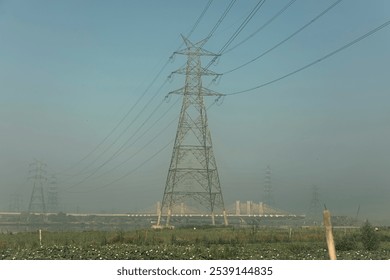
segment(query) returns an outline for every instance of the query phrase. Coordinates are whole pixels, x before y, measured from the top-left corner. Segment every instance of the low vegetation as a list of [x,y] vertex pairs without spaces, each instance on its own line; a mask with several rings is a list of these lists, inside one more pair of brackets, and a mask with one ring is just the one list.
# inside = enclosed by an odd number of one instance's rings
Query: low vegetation
[[[75,232],[42,232],[42,241],[40,242],[37,232],[13,233],[6,233],[0,234],[0,259],[83,259],[144,259],[148,260],[157,259],[180,259],[184,260],[195,259],[272,259],[289,260],[328,259],[324,231],[322,227],[310,228],[255,228],[247,229],[204,227],[202,228],[186,228],[158,230],[149,229],[130,231],[105,232],[101,231]],[[390,259],[390,229],[381,228],[377,231],[370,226],[365,224],[361,229],[338,229],[334,230],[338,259]]]

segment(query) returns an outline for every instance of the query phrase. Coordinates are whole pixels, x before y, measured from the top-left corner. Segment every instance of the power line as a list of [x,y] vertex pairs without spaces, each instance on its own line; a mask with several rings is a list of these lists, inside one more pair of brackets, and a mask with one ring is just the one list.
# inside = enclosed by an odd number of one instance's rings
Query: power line
[[[81,193],[85,193],[99,189],[103,189],[108,187],[115,183],[120,181],[125,178],[129,176],[138,170],[153,159],[167,148],[171,145],[170,144],[174,142],[174,140],[171,140],[151,156],[149,157],[133,169],[121,176],[107,184],[87,190],[83,191],[71,191],[74,192]],[[208,106],[207,110],[208,110],[216,104],[218,103],[219,99],[218,97],[213,103]],[[177,119],[177,117],[171,121],[168,126],[167,126],[161,131],[165,131],[167,127],[171,126],[173,122],[173,121]],[[157,139],[157,135],[149,142],[153,142],[156,138]],[[68,188],[66,189],[68,190],[72,188],[76,186],[72,186]]]
[[[101,168],[110,161],[118,155],[123,148],[125,144],[122,144],[119,149],[117,149],[111,157],[93,171],[92,173],[88,172],[83,172],[88,169],[94,164],[105,154],[115,145],[118,141],[130,128],[142,114],[158,94],[166,83],[168,81],[165,81],[162,86],[158,89],[148,102],[144,105],[140,112],[136,115],[120,134],[115,138],[113,142],[109,145],[91,162],[86,166],[79,172],[72,176],[76,176],[87,173],[91,173],[86,177],[89,178],[94,174]],[[142,98],[139,98],[136,102],[131,109],[131,111],[132,111]],[[159,103],[158,107],[162,105],[160,104]],[[84,179],[82,182],[86,181]]]
[[[176,117],[170,121],[163,129],[152,138],[153,141],[150,141],[147,143],[141,148],[133,153],[120,163],[116,165],[112,168],[97,176],[97,178],[101,177],[106,174],[109,173],[118,168],[126,163],[152,143],[159,136],[168,129],[168,127],[178,118]],[[172,104],[160,117],[156,119],[154,123],[147,129],[136,139],[129,145],[134,145],[139,140],[148,132],[149,132],[151,128],[155,126],[159,121],[163,119],[172,108],[178,103],[179,99],[177,99],[176,102],[172,103]]]
[[[125,150],[136,143],[148,132],[159,122],[167,115],[178,102],[178,98],[161,116],[156,119],[152,125],[148,128],[136,139],[131,143],[128,147],[124,148]],[[146,144],[140,149],[133,153],[124,161],[123,161],[112,168],[108,170],[97,176],[95,177],[97,178],[101,177],[106,174],[111,172],[126,163],[136,155],[143,150],[149,145],[150,145],[152,141],[150,141]],[[143,123],[132,136],[128,140],[125,144],[129,144],[128,143],[146,123],[153,115],[162,104],[163,102],[157,106],[153,112]],[[176,116],[174,119],[169,122],[167,126],[166,126],[158,133],[153,137],[153,140],[154,140],[164,132],[166,131],[166,130],[172,123],[176,118]],[[95,174],[98,170],[95,170],[95,172],[89,176],[88,177],[88,178]],[[73,187],[78,185],[80,184],[75,184],[77,185],[71,186]]]
[[191,36],[194,31],[197,27],[200,22],[209,8],[213,1],[214,0],[209,0],[205,7],[201,13],[197,20],[190,31],[187,35],[187,38]]
[[221,49],[220,48],[219,54],[223,53],[226,48],[231,44],[242,31],[250,21],[263,5],[265,2],[265,0],[260,0],[251,11],[249,14],[241,24],[239,27],[229,39]]
[[240,94],[252,91],[253,90],[261,88],[279,81],[293,75],[306,69],[342,51],[352,46],[362,40],[370,36],[384,28],[390,25],[390,20],[384,23],[352,41],[335,50],[316,60],[287,74],[278,78],[265,83],[259,85],[248,89],[235,92],[228,94],[226,94],[227,96]]
[[[153,79],[152,81],[137,100],[121,119],[108,134],[102,141],[98,143],[98,145],[94,148],[85,156],[69,168],[65,170],[65,172],[70,170],[84,161],[88,158],[102,146],[107,140],[118,128],[127,118],[133,111],[144,97],[146,94],[154,84],[169,63],[169,60],[168,60]],[[77,176],[84,173],[85,170],[89,168],[96,160],[75,174],[71,175],[73,176]],[[102,154],[106,153],[104,151]],[[113,141],[116,142],[117,140]]]
[[243,64],[223,73],[222,75],[227,74],[242,68],[255,61],[272,51],[289,40],[302,31],[319,19],[321,17],[327,13],[338,4],[344,0],[339,0],[335,2],[330,6],[323,11],[318,15],[311,20],[289,36],[258,56]]
[[231,1],[223,13],[206,38],[211,38],[220,25],[222,23],[226,16],[229,12],[237,0],[231,0]]
[[224,51],[237,37],[239,35],[249,22],[259,10],[263,5],[265,2],[265,0],[259,0],[258,2],[252,9],[248,15],[236,30],[231,36],[218,53],[218,55],[213,58],[208,64],[204,69],[208,69]]
[[262,30],[278,17],[282,14],[293,4],[298,0],[292,0],[280,10],[270,19],[255,31],[246,38],[234,46],[224,52],[224,54],[225,54],[235,49],[241,45],[246,42],[255,35]]
[[94,191],[98,189],[103,189],[108,187],[115,183],[116,183],[129,176],[138,170],[147,163],[149,162],[162,152],[171,145],[171,143],[175,140],[172,140],[170,141],[151,156],[149,157],[144,161],[136,167],[120,177],[104,185],[97,187],[96,188],[84,191],[77,191],[81,193],[86,193],[92,191]]
[[[122,152],[124,148],[129,142],[136,134],[145,124],[147,122],[144,122],[138,130],[128,138],[126,142],[121,145],[112,155],[97,167],[87,176],[83,179],[77,183],[76,183],[69,188],[71,188],[75,187],[83,183],[97,173],[98,171],[115,158]],[[151,101],[151,99],[142,109],[138,114],[135,119],[131,122],[123,132],[116,140],[113,144],[108,147],[103,153],[107,152],[117,141],[129,128],[142,113],[146,108]],[[160,102],[152,113],[147,119],[148,121],[164,102],[165,101],[161,101],[163,102]],[[159,91],[157,91],[157,92],[152,98],[153,100]],[[93,163],[97,161],[95,159],[95,161]],[[90,164],[88,167],[91,166]],[[160,89],[162,88],[161,86]]]
[[[122,132],[116,139],[103,153],[103,154],[113,147],[113,146],[130,128],[146,109],[157,96],[160,92],[162,88],[167,82],[166,80],[163,84],[150,99],[143,107]],[[109,162],[113,159],[117,157],[122,151],[127,144],[136,134],[143,126],[145,123],[144,121],[143,125],[130,136],[125,143],[124,143],[115,151],[113,155],[101,165],[97,168],[99,169]],[[148,120],[153,116],[155,112],[159,109],[164,102],[164,100],[162,100],[156,107],[152,112],[147,119]]]

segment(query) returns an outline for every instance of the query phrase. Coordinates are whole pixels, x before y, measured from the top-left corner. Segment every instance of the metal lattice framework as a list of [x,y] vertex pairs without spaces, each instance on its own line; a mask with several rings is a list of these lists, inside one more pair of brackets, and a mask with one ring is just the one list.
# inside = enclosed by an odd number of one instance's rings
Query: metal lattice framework
[[265,194],[264,201],[265,203],[271,206],[275,206],[275,202],[274,202],[272,186],[271,169],[269,165],[268,165],[265,172],[264,187],[264,196]]
[[211,215],[213,226],[215,223],[215,213],[221,213],[224,218],[224,224],[227,225],[226,213],[217,168],[216,161],[213,153],[211,135],[208,126],[207,116],[203,96],[221,96],[223,95],[202,87],[202,76],[207,75],[217,75],[216,73],[201,67],[201,56],[215,56],[217,55],[207,51],[202,48],[206,41],[204,40],[194,44],[187,39],[183,37],[186,48],[175,53],[188,56],[186,66],[172,73],[185,74],[185,83],[184,87],[170,93],[183,95],[183,101],[170,165],[169,169],[157,224],[159,227],[161,222],[161,217],[166,212],[166,225],[169,226],[170,222],[170,218],[176,205],[184,202],[191,207],[197,207],[202,206],[203,211],[205,208]]
[[33,188],[30,199],[28,210],[30,213],[33,212],[46,213],[46,207],[45,203],[43,186],[47,179],[46,175],[46,171],[44,169],[46,166],[46,164],[37,160],[36,160],[31,164],[30,165],[30,173],[31,173],[35,174],[29,177],[34,180],[33,181]]
[[53,175],[52,175],[49,181],[49,183],[47,191],[47,210],[50,212],[58,212],[58,195],[57,180],[55,176]]

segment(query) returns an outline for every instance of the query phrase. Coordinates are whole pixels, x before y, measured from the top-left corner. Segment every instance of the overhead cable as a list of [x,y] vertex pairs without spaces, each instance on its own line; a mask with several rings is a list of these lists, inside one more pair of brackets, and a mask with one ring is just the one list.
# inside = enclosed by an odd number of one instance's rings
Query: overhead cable
[[265,2],[265,0],[259,0],[258,2],[241,24],[231,36],[228,40],[220,50],[216,56],[209,62],[205,68],[206,69],[208,69],[218,58],[223,52],[235,39],[242,31],[253,17],[255,15]]
[[266,86],[277,82],[288,77],[293,75],[319,63],[332,56],[350,47],[364,39],[370,36],[384,28],[390,25],[390,20],[389,20],[384,23],[352,41],[333,51],[310,63],[291,72],[285,75],[273,80],[248,89],[226,94],[228,96],[246,93]]
[[280,10],[270,19],[260,27],[258,29],[243,40],[235,45],[229,49],[223,52],[223,54],[225,54],[235,49],[240,46],[244,43],[248,41],[249,39],[253,37],[267,26],[282,14],[295,2],[298,0],[292,0]]
[[207,37],[206,37],[207,39],[213,36],[213,35],[225,18],[226,16],[229,12],[237,0],[231,0],[231,1],[221,16],[218,20],[217,22],[209,33]]
[[209,8],[213,1],[214,0],[209,0],[205,7],[201,13],[197,20],[190,31],[187,35],[187,38],[189,38],[197,27],[200,22]]
[[251,11],[247,17],[245,19],[234,33],[220,50],[219,53],[222,54],[225,50],[236,38],[242,31],[254,16],[259,10],[265,2],[265,0],[260,0]]
[[[149,157],[134,168],[123,175],[108,183],[100,186],[96,187],[83,191],[72,191],[70,192],[82,193],[86,193],[88,192],[106,188],[111,186],[116,183],[129,176],[138,170],[153,159],[171,145],[174,141],[175,140],[171,140],[156,152]],[[217,98],[213,103],[208,106],[207,110],[208,110],[215,104],[217,104],[218,100]],[[164,128],[164,130],[169,126],[173,124],[173,122],[179,117],[177,117],[171,121],[168,126]],[[152,139],[148,145],[156,139],[157,139],[157,136]],[[72,186],[66,189],[67,191],[76,186]]]
[[337,0],[337,1],[323,11],[318,15],[311,20],[289,36],[280,42],[261,54],[247,62],[230,70],[223,73],[221,74],[224,75],[230,73],[242,68],[259,59],[275,49],[289,40],[309,26],[319,19],[321,17],[327,13],[343,0]]
[[[123,161],[116,165],[110,169],[95,177],[99,178],[103,176],[104,175],[113,171],[126,163],[143,150],[148,146],[164,132],[168,129],[168,127],[178,118],[176,117],[167,124],[164,128],[153,137],[152,138],[153,140],[148,142],[142,147],[141,148],[134,152]],[[177,99],[160,117],[156,119],[154,123],[147,129],[136,139],[129,145],[134,145],[139,140],[148,132],[149,132],[151,128],[155,126],[160,120],[164,118],[171,109],[178,103],[179,99]]]

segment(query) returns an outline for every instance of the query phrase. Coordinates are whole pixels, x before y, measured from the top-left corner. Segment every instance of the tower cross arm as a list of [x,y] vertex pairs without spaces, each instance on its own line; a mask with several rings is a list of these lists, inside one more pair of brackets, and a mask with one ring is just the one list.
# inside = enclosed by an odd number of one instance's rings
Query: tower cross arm
[[[203,96],[215,96],[222,97],[226,95],[224,94],[222,94],[206,88],[202,87],[201,90],[200,95]],[[177,94],[184,95],[185,93],[185,87],[182,87],[182,88],[172,91],[167,94],[167,96],[173,94]],[[190,95],[194,95],[196,94],[192,94]]]
[[[200,73],[203,76],[220,76],[223,74],[220,74],[206,68],[202,67]],[[186,75],[187,73],[187,67],[182,67],[172,72],[171,73],[169,76],[170,77],[174,74],[181,74]]]
[[174,55],[178,54],[187,55],[206,56],[220,56],[220,54],[216,54],[212,52],[206,50],[202,48],[205,43],[207,42],[208,38],[206,38],[196,43],[193,43],[186,38],[185,36],[181,35],[186,45],[186,48],[174,52]]
[[173,55],[179,54],[184,55],[188,55],[207,56],[212,56],[217,57],[221,55],[219,54],[218,54],[202,49],[204,48],[194,47],[188,47],[184,49],[177,51],[174,52]]
[[209,89],[202,87],[202,95],[205,96],[216,96],[220,97],[225,96],[225,94],[219,93]]

